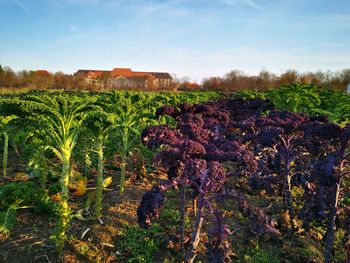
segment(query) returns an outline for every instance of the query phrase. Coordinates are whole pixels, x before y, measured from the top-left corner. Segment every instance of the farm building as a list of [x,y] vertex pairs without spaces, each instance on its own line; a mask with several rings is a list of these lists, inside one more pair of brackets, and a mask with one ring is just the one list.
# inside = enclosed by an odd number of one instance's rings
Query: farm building
[[92,85],[96,85],[100,86],[104,88],[116,89],[131,88],[154,89],[166,89],[170,87],[172,83],[172,78],[169,73],[159,72],[141,72],[133,71],[129,68],[115,68],[111,71],[99,70],[79,70],[73,75],[84,77],[86,83]]

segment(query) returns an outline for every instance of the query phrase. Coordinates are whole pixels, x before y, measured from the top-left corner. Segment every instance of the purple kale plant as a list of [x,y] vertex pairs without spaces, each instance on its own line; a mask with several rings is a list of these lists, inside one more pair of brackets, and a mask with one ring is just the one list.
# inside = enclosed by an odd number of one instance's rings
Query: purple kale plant
[[317,220],[326,224],[325,245],[325,250],[324,254],[325,262],[332,262],[333,247],[335,237],[336,223],[339,219],[338,216],[341,210],[340,204],[344,196],[344,192],[342,186],[342,182],[345,177],[350,174],[350,141],[350,124],[343,128],[333,123],[315,121],[304,126],[305,132],[305,141],[310,142],[320,142],[316,144],[317,150],[313,147],[309,147],[309,156],[312,160],[311,171],[308,185],[305,189],[304,207],[301,209],[300,217],[304,219],[304,226],[308,229],[310,221]]
[[281,193],[283,198],[284,204],[289,214],[292,226],[294,223],[295,213],[293,205],[292,189],[293,185],[293,177],[305,173],[304,166],[306,159],[304,155],[306,150],[301,141],[303,134],[302,126],[310,120],[305,114],[293,113],[286,111],[278,111],[272,110],[265,116],[261,116],[255,119],[249,118],[250,125],[250,129],[243,128],[242,132],[243,142],[248,143],[256,157],[259,168],[256,173],[251,173],[249,177],[248,182],[251,186],[253,190],[264,190],[270,195],[277,194],[273,188],[282,189]]
[[[270,196],[283,201],[284,207],[282,212],[287,211],[294,230],[298,225],[297,220],[302,221],[304,230],[308,231],[311,222],[316,220],[325,225],[327,229],[325,236],[325,262],[331,262],[335,233],[340,224],[339,214],[344,213],[350,218],[350,212],[340,206],[345,194],[342,188],[342,180],[349,174],[350,156],[349,149],[350,125],[342,128],[322,116],[309,117],[305,114],[274,110],[270,101],[257,100],[224,100],[202,104],[182,104],[177,107],[164,106],[157,111],[157,115],[169,115],[177,121],[177,125],[174,129],[164,125],[147,128],[142,134],[142,141],[148,148],[157,150],[154,160],[156,164],[168,171],[168,184],[146,192],[138,209],[139,225],[147,228],[157,216],[164,201],[164,192],[170,188],[181,189],[181,201],[186,200],[189,196],[197,204],[191,243],[184,259],[192,263],[196,256],[201,233],[210,220],[212,225],[209,229],[208,258],[210,262],[230,262],[231,253],[230,242],[232,235],[241,229],[245,229],[256,235],[267,233],[274,235],[281,235],[277,222],[273,220],[260,208],[250,205],[245,197],[245,193],[256,194],[263,190]],[[230,226],[226,223],[220,204],[228,199],[234,202],[238,211],[247,219],[245,224]],[[250,187],[242,185],[228,186],[228,179],[232,176],[245,180]],[[293,197],[292,193],[293,187],[300,187],[304,190],[301,196]],[[235,164],[233,170],[227,172],[224,167],[227,162]],[[303,205],[298,212],[294,204],[295,200]],[[187,186],[191,194],[186,196]],[[182,202],[183,214],[186,202]]]
[[154,186],[151,190],[146,192],[142,197],[142,200],[140,206],[137,210],[138,222],[140,226],[144,228],[148,228],[151,224],[151,221],[159,217],[159,211],[161,207],[163,207],[165,199],[165,196],[160,187],[156,186]]
[[[164,106],[157,111],[157,115],[165,114],[174,118],[178,123],[177,128],[171,128],[165,125],[156,126],[145,129],[142,134],[142,143],[150,149],[158,149],[154,159],[156,164],[168,171],[168,177],[169,181],[167,187],[156,188],[146,192],[138,209],[138,218],[140,227],[148,227],[153,219],[156,219],[164,200],[160,197],[156,200],[155,196],[163,196],[164,189],[182,187],[181,196],[182,204],[186,196],[186,186],[191,190],[191,197],[198,205],[195,212],[196,218],[190,247],[186,257],[186,262],[192,262],[196,256],[196,252],[204,222],[208,218],[207,214],[214,215],[216,228],[212,233],[213,254],[210,258],[214,255],[220,255],[224,258],[228,258],[229,252],[228,241],[229,234],[224,239],[224,233],[231,233],[227,226],[220,225],[222,214],[219,210],[217,202],[233,197],[224,189],[228,176],[223,166],[224,162],[234,162],[238,168],[234,171],[236,176],[246,176],[257,172],[258,163],[254,154],[246,145],[242,144],[238,135],[232,132],[237,119],[237,114],[243,114],[248,117],[260,117],[262,111],[272,109],[272,103],[261,100],[251,101],[228,101],[205,104],[192,104],[185,103],[175,107]],[[276,226],[271,225],[268,229],[267,217],[263,212],[253,208],[241,198],[233,198],[246,216],[252,219],[247,227],[257,233],[268,232]]]

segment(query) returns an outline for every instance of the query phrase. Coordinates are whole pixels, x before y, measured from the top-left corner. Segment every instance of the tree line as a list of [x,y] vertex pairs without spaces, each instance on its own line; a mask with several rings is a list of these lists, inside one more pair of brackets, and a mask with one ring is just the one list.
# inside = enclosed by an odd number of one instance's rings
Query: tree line
[[221,77],[212,77],[208,78],[203,81],[203,88],[207,90],[236,91],[250,89],[254,89],[259,91],[263,91],[271,88],[275,88],[295,83],[304,83],[311,84],[333,90],[345,91],[350,80],[350,68],[338,71],[330,71],[304,72],[299,72],[295,70],[287,70],[279,75],[263,69],[258,75],[249,75],[239,70],[233,70]]
[[86,88],[86,84],[84,81],[83,77],[66,74],[60,71],[54,73],[50,73],[45,70],[29,70],[13,71],[10,67],[6,66],[4,67],[0,65],[0,88],[18,88],[41,89],[45,90],[48,89],[66,89],[70,90],[77,89],[82,89]]
[[[239,70],[233,70],[220,77],[212,77],[204,79],[201,86],[195,86],[195,89],[202,87],[204,90],[225,91],[237,91],[251,89],[261,91],[295,83],[306,83],[334,90],[340,90],[345,91],[350,80],[350,69],[346,69],[338,71],[331,71],[301,72],[289,69],[280,74],[277,74],[263,69],[258,75],[251,75]],[[79,75],[66,74],[60,71],[54,73],[50,73],[44,70],[24,70],[16,72],[7,66],[2,67],[0,63],[0,88],[18,88],[41,89],[64,89],[68,90],[85,89],[101,89],[101,86],[93,85],[86,83],[83,76]],[[173,87],[179,87],[192,90],[194,87],[187,87],[189,82],[186,78],[181,79],[175,78]]]

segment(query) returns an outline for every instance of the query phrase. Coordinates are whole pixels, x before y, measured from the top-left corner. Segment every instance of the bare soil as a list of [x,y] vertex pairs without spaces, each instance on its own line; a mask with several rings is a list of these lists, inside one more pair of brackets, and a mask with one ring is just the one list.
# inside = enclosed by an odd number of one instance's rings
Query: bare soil
[[[55,225],[55,220],[44,216],[39,216],[29,209],[18,210],[17,215],[17,223],[15,228],[9,236],[0,235],[0,262],[12,263],[47,262],[68,262],[118,262],[116,242],[119,236],[122,232],[123,227],[137,224],[137,218],[136,211],[142,196],[146,189],[149,189],[153,182],[146,179],[136,182],[126,181],[125,195],[121,198],[115,182],[119,181],[116,175],[113,175],[113,182],[104,193],[103,202],[103,208],[101,220],[92,220],[84,221],[74,218],[71,222],[71,226],[68,232],[69,239],[66,243],[64,250],[60,253],[56,252],[54,244],[50,237],[52,235]],[[6,183],[19,180],[16,176],[23,168],[19,166],[10,166],[16,163],[14,155],[9,157],[8,177],[0,180],[0,185]],[[75,211],[82,207],[86,196],[85,196],[70,199],[71,208]]]

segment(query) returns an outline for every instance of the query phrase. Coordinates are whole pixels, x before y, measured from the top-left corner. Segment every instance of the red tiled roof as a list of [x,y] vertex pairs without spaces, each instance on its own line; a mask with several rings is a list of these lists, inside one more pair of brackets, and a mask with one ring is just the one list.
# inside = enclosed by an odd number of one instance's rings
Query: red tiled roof
[[144,73],[152,75],[154,78],[165,79],[172,79],[171,75],[169,73],[161,72],[134,72],[137,73]]
[[143,77],[147,78],[151,80],[154,80],[155,78],[153,75],[147,72],[133,72],[133,75],[136,77]]
[[45,76],[50,76],[51,74],[46,70],[37,70],[34,72],[38,75]]
[[109,74],[111,73],[111,71],[103,70],[97,70],[93,69],[89,70],[83,70],[79,69],[78,71],[74,73],[75,76],[79,75],[87,77],[86,76],[87,74],[91,72],[101,72]]
[[110,74],[110,71],[91,71],[85,75],[86,77],[95,78],[101,77],[105,74]]
[[200,87],[200,85],[196,83],[186,82],[182,84],[184,85],[182,86],[189,88],[196,89]]
[[132,77],[133,75],[133,73],[130,68],[114,68],[111,73],[111,77],[119,77],[117,76]]
[[152,80],[156,78],[151,74],[146,72],[134,72],[129,68],[114,68],[111,73],[111,77],[117,77],[122,76],[128,78],[147,78]]
[[159,72],[134,72],[129,68],[115,68],[111,71],[99,70],[79,70],[74,74],[77,75],[82,75],[86,77],[95,78],[101,77],[104,73],[108,73],[110,77],[114,77],[114,78],[118,77],[133,78],[139,77],[137,78],[146,78],[150,80],[154,80],[158,78],[161,79],[172,79],[172,78],[169,73]]

